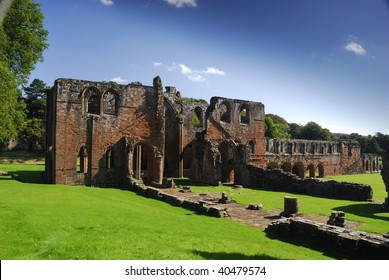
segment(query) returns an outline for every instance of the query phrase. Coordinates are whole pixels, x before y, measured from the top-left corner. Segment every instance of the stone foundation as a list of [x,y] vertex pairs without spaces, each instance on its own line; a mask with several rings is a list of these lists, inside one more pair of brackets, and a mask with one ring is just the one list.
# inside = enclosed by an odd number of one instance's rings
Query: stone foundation
[[242,166],[241,172],[242,184],[246,187],[276,191],[290,192],[320,197],[358,201],[371,201],[373,198],[373,191],[371,186],[359,184],[331,181],[321,181],[317,179],[299,179],[296,175],[279,170],[269,170],[250,165]]
[[389,240],[383,236],[356,231],[350,231],[341,227],[332,226],[312,221],[299,218],[285,218],[271,223],[265,230],[266,232],[282,238],[283,237],[288,237],[299,238],[302,240],[311,240],[314,244],[318,244],[330,247],[352,259],[389,259]]
[[156,188],[147,186],[139,181],[132,179],[129,183],[129,189],[142,196],[166,202],[173,206],[181,207],[201,214],[219,218],[227,216],[225,208],[219,206],[215,203],[207,201],[196,201],[189,198],[185,198],[176,196],[165,192],[161,189]]

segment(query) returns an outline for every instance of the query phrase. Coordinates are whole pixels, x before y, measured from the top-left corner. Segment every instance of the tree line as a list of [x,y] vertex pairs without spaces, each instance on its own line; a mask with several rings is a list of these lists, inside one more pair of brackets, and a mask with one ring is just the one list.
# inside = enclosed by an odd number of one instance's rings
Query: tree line
[[283,118],[274,114],[266,114],[265,119],[266,129],[265,136],[271,138],[294,139],[321,140],[329,141],[340,140],[354,140],[360,143],[361,149],[361,153],[371,153],[381,155],[385,150],[389,150],[389,135],[378,132],[374,135],[363,136],[357,133],[345,134],[334,134],[327,129],[322,127],[318,124],[311,121],[304,125],[293,123],[289,123]]

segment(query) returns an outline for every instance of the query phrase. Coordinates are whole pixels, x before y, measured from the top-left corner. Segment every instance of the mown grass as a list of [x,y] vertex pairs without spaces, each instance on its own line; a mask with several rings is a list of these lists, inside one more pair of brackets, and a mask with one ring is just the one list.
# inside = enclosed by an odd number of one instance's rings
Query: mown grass
[[[327,216],[334,210],[346,212],[346,219],[361,223],[358,229],[364,231],[382,234],[389,232],[389,213],[382,212],[382,202],[387,195],[386,191],[380,174],[362,174],[358,175],[334,176],[329,178],[334,180],[360,183],[372,185],[375,201],[371,203],[369,202],[361,202],[321,198],[284,192],[276,192],[263,190],[259,190],[247,188],[241,189],[237,189],[227,186],[214,187],[192,186],[191,189],[198,193],[217,193],[226,192],[230,198],[235,199],[238,203],[246,205],[250,203],[259,203],[263,204],[265,210],[270,210],[277,209],[281,212],[283,208],[284,196],[293,196],[299,198],[299,212],[305,214],[317,214]],[[189,182],[183,181],[177,181],[186,184]]]
[[[27,183],[12,180],[10,176],[0,176],[0,259],[161,259],[167,260],[176,259],[306,259],[335,259],[347,257],[323,247],[295,240],[281,241],[270,237],[258,229],[226,220],[197,215],[193,212],[158,201],[138,196],[132,192],[115,189],[108,189]],[[300,210],[304,213],[316,213],[328,216],[331,210],[346,210],[346,217],[366,224],[361,229],[376,232],[385,233],[389,231],[389,213],[380,213],[380,204],[332,200],[298,195],[300,202]],[[226,191],[240,203],[247,204],[253,202],[263,203],[266,209],[283,209],[283,196],[293,194],[246,189],[235,190],[230,187],[210,187],[196,186],[191,189],[200,192],[217,192]],[[44,169],[39,165],[0,165],[0,169],[16,174],[40,174]],[[25,177],[32,179],[38,176]]]
[[20,163],[11,164],[5,163],[0,163],[0,171],[2,171],[6,172],[10,175],[12,175],[16,177],[19,181],[33,183],[38,183],[42,182],[42,174],[45,170],[45,166],[42,164]]
[[328,250],[323,252],[291,244],[267,237],[265,233],[255,228],[241,225],[226,219],[220,219],[197,215],[193,212],[158,201],[138,196],[132,192],[115,189],[106,189],[25,183],[13,180],[8,176],[0,176],[0,259],[132,259],[249,259],[329,259],[342,257]]

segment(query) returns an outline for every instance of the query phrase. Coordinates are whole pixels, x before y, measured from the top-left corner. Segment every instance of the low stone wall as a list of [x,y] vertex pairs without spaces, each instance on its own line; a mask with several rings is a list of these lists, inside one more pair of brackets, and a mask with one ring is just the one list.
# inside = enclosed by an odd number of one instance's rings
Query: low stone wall
[[332,226],[312,221],[299,218],[286,218],[270,223],[265,230],[268,233],[281,237],[291,237],[300,238],[303,240],[330,247],[352,259],[389,259],[389,239],[379,235],[356,231],[350,231],[341,227]]
[[147,186],[139,181],[135,180],[130,180],[128,186],[130,190],[142,196],[166,202],[173,206],[181,207],[201,214],[219,218],[227,215],[225,208],[220,206],[215,203],[210,202],[206,201],[197,201],[187,198],[180,197],[164,192],[163,189],[154,188],[154,187]]
[[317,179],[299,179],[296,175],[279,170],[269,170],[251,165],[242,166],[242,184],[246,187],[277,191],[289,192],[321,197],[357,201],[371,201],[373,198],[373,191],[371,186],[359,184],[331,181],[321,181]]

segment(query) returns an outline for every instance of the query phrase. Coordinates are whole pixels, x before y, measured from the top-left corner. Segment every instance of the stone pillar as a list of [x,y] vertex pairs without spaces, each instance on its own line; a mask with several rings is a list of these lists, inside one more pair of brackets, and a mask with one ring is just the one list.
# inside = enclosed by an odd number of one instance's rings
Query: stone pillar
[[154,173],[154,183],[156,183],[162,185],[163,181],[163,176],[164,164],[163,157],[161,154],[157,153],[155,160],[156,160],[156,164],[155,162],[156,169]]
[[389,149],[384,151],[382,158],[383,163],[383,167],[381,171],[381,175],[385,184],[386,188],[386,190],[388,193],[388,197],[384,199],[386,200],[385,201],[383,205],[383,211],[388,212],[389,212],[389,153]]
[[[183,152],[183,124],[181,121],[179,124],[179,155],[181,156]],[[184,159],[182,158],[179,162],[179,172],[178,176],[179,178],[183,178],[184,176]]]
[[285,196],[284,199],[284,210],[280,215],[280,216],[289,217],[293,216],[297,214],[298,214],[299,208],[299,203],[298,198]]
[[139,180],[141,179],[141,170],[142,154],[142,149],[141,145],[139,145],[135,148],[137,149],[136,166],[135,174],[135,178]]

